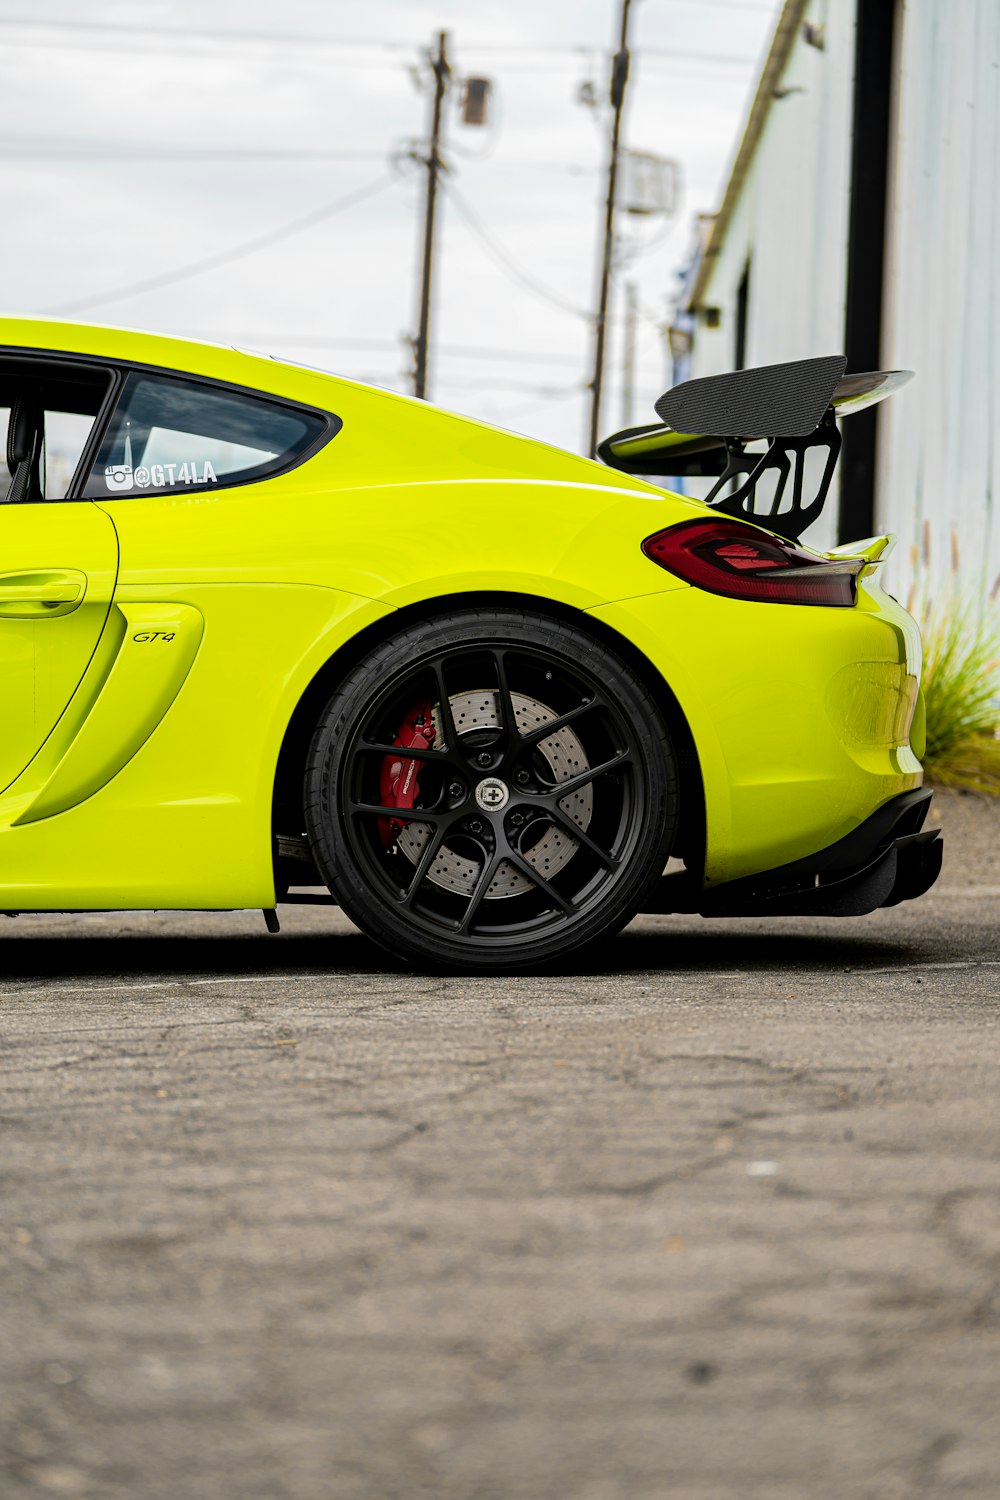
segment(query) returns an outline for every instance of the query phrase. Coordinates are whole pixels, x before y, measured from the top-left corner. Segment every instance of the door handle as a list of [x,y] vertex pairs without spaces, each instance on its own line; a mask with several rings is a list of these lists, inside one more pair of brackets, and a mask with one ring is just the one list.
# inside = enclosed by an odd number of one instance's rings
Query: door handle
[[0,601],[28,601],[46,604],[75,601],[81,592],[78,585],[62,582],[49,582],[40,584],[0,584]]
[[51,572],[14,573],[0,574],[0,618],[39,619],[65,615],[75,610],[82,601],[86,590],[86,574],[72,570],[60,570]]

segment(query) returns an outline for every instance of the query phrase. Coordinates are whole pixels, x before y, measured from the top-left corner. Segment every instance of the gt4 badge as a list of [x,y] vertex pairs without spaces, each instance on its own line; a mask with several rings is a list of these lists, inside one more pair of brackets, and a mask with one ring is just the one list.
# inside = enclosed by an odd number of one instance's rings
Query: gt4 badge
[[159,640],[165,642],[170,642],[174,640],[176,632],[172,631],[163,632],[161,631],[142,631],[134,634],[132,640],[137,643],[147,643]]

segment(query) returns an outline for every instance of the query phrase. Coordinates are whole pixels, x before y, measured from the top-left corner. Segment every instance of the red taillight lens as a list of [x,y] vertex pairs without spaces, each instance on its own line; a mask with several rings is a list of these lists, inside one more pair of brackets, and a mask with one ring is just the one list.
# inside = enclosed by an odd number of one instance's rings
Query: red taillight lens
[[856,597],[856,578],[864,564],[864,559],[830,560],[820,559],[783,539],[733,520],[704,521],[696,520],[671,527],[646,538],[641,549],[650,560],[694,586],[727,597],[776,603],[852,607]]

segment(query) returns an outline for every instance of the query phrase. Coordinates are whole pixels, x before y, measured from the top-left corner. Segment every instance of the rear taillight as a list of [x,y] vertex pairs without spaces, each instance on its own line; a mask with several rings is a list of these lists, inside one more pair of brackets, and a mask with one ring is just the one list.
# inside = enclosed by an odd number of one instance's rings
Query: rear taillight
[[734,520],[697,520],[678,524],[646,538],[641,549],[650,560],[694,586],[726,597],[776,603],[849,607],[855,603],[857,575],[865,565],[863,558],[828,560],[817,557],[775,535],[766,533]]

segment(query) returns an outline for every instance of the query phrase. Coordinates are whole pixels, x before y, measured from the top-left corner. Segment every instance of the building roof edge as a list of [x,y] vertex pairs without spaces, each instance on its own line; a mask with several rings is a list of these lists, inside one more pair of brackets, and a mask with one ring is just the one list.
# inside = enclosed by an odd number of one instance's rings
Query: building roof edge
[[739,144],[715,220],[701,256],[686,305],[688,309],[696,309],[699,305],[758,143],[768,113],[774,99],[773,91],[778,84],[809,0],[784,0]]

